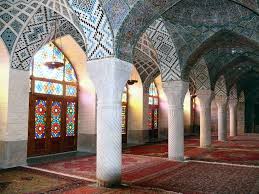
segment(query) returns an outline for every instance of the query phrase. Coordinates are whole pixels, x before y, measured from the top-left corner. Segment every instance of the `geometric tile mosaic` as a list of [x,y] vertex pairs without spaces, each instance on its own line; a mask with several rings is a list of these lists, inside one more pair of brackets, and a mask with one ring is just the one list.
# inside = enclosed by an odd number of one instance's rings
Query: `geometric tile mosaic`
[[229,93],[229,99],[237,99],[237,86],[235,83],[230,90]]
[[146,31],[153,44],[157,51],[158,55],[158,59],[161,70],[162,77],[162,81],[179,80],[181,76],[180,67],[180,66],[176,50],[173,42],[170,36],[162,19],[160,18],[153,22]]
[[75,13],[78,17],[79,21],[87,39],[87,50],[88,60],[96,59],[105,57],[110,56],[114,54],[113,41],[113,35],[107,18],[103,10],[101,5],[98,0],[68,0],[68,1]]
[[133,63],[137,70],[139,74],[142,81],[143,85],[147,85],[149,88],[150,83],[160,74],[159,66],[157,60],[157,55],[154,47],[148,37],[147,34],[144,33],[135,46],[133,58],[134,58]]
[[83,36],[83,32],[80,31],[81,29],[77,20],[72,10],[66,1],[62,0],[0,0],[0,35],[7,47],[12,56],[14,50],[12,46],[17,44],[17,39],[21,34],[23,30],[26,26],[28,22],[33,16],[40,6],[45,6],[55,11],[61,15],[73,24]]
[[104,9],[106,14],[109,19],[109,21],[113,30],[115,36],[120,26],[127,15],[127,12],[128,14],[130,8],[129,7],[127,3],[123,0],[111,0],[113,1],[109,1],[104,4],[102,4],[103,8]]
[[237,101],[241,102],[245,102],[245,98],[244,91],[241,91],[239,96],[239,100]]
[[211,88],[210,78],[207,66],[205,61],[203,58],[197,62],[193,67],[191,70],[190,74],[193,79],[195,82],[196,89],[199,90],[205,89],[206,90],[210,90]]
[[227,92],[225,79],[223,75],[221,76],[220,76],[216,83],[215,88],[215,90],[214,91],[216,96],[225,96],[225,97],[227,96]]
[[55,14],[54,11],[48,8],[41,6],[33,16],[30,20],[26,27],[19,38],[13,53],[11,67],[17,69],[28,71],[29,69],[32,57],[43,43],[44,40],[52,34],[53,34],[53,30],[56,19],[57,16],[59,24],[61,31],[61,35],[70,34],[74,39],[79,41],[80,46],[84,49],[85,47],[84,41],[80,34],[77,30],[73,24],[72,24],[59,14]]

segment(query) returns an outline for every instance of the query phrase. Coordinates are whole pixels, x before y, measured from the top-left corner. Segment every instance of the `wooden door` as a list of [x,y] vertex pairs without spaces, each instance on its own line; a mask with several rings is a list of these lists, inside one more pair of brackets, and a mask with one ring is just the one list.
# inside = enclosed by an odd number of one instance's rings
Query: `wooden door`
[[30,96],[30,105],[29,122],[28,145],[28,156],[34,156],[58,153],[68,151],[76,150],[77,140],[77,102],[72,100],[50,95],[39,95],[35,94]]

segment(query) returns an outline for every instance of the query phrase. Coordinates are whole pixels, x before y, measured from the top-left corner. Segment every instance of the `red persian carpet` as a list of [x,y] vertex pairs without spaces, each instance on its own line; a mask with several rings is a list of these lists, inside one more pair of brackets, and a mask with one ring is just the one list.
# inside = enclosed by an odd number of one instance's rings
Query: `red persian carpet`
[[[123,163],[122,168],[122,178],[124,182],[132,182],[140,180],[147,177],[151,177],[156,174],[166,171],[175,167],[180,164],[175,162],[169,161],[165,159],[153,157],[149,157],[136,155],[123,154],[122,163]],[[44,164],[36,165],[33,166],[35,167],[43,169],[67,174],[74,175],[90,179],[95,180],[96,174],[96,159],[95,155],[90,157],[86,157],[77,159],[73,159],[64,161],[48,163]]]
[[210,164],[196,163],[191,162],[174,169],[169,172],[141,181],[134,183],[137,185],[145,187],[162,188],[166,190],[184,193],[188,194],[193,193],[241,193],[259,193],[259,168],[238,167],[232,166]]

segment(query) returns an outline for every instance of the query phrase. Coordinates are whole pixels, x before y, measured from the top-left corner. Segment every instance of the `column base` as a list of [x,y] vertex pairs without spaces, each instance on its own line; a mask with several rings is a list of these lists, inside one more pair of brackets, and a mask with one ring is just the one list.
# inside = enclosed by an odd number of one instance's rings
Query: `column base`
[[100,187],[104,187],[108,188],[117,187],[121,185],[121,180],[116,181],[112,182],[105,181],[98,179],[97,180],[97,186]]
[[200,148],[205,148],[203,149],[209,148],[212,146],[210,145],[200,145]]
[[184,162],[185,158],[184,156],[182,157],[172,157],[168,158],[169,160],[179,162]]
[[9,168],[20,166],[27,165],[27,140],[24,140],[20,141],[0,141],[0,169],[4,169]]

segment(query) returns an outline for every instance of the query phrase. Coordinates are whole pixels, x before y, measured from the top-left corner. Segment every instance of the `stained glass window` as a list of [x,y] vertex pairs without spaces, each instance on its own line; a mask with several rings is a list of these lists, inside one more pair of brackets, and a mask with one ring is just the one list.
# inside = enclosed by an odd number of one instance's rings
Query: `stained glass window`
[[75,86],[70,85],[66,85],[66,96],[77,96],[77,87]]
[[66,136],[74,136],[75,134],[75,127],[76,111],[76,103],[74,102],[67,102],[66,120]]
[[156,86],[154,82],[153,81],[150,85],[149,90],[149,97],[148,102],[149,106],[148,115],[148,122],[147,124],[149,129],[157,129],[158,127],[158,116],[159,100],[158,91]]
[[65,68],[65,81],[70,82],[75,82],[77,81],[76,78],[74,70],[71,64],[70,63],[66,63]]
[[153,81],[150,85],[149,90],[149,105],[158,105],[158,92],[156,86],[154,82]]
[[35,139],[40,139],[45,138],[46,122],[46,100],[36,100],[35,111]]
[[43,81],[35,80],[35,87],[34,92],[37,93],[46,94],[59,95],[63,95],[63,85],[61,84],[56,83],[48,82]]
[[51,111],[51,138],[53,138],[60,137],[61,135],[61,102],[52,102]]
[[122,105],[122,134],[126,134],[126,115],[127,107],[124,105]]
[[[63,90],[66,90],[65,93],[66,96],[70,96],[77,97],[77,86],[76,84],[77,80],[76,76],[75,71],[69,60],[65,58],[64,54],[52,43],[48,43],[41,48],[35,55],[33,59],[33,64],[31,67],[31,74],[33,77],[33,81],[35,80],[34,88],[33,92],[35,93],[55,95],[63,95]],[[57,68],[50,68],[44,64],[49,61],[66,62],[64,66]],[[63,82],[65,82],[65,87],[63,83]],[[71,85],[67,85],[68,82]]]
[[128,94],[128,90],[127,86],[125,86],[122,94],[122,116],[121,114],[122,120],[122,134],[126,134],[127,132],[127,108]]
[[122,98],[122,102],[125,103],[127,102],[127,87],[125,86],[123,91]]

